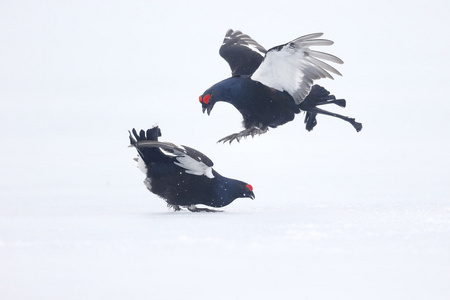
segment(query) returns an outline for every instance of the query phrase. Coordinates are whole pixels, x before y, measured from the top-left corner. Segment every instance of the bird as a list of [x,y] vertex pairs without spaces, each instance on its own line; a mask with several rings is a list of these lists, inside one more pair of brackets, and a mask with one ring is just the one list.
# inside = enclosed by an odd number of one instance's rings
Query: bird
[[145,131],[140,129],[139,134],[134,128],[129,132],[130,146],[136,148],[138,155],[136,159],[139,169],[144,172],[146,176],[144,183],[148,190],[162,198],[167,202],[167,206],[175,211],[179,211],[183,208],[193,212],[216,212],[221,211],[208,208],[197,207],[198,204],[216,208],[227,206],[238,198],[248,198],[255,199],[252,185],[238,180],[225,177],[219,174],[213,167],[213,161],[199,151],[187,146],[179,145],[167,142],[161,142],[157,140],[162,134],[159,126],[155,126]]
[[310,49],[313,46],[328,46],[333,44],[332,40],[321,39],[322,33],[316,33],[305,35],[286,43],[267,50],[248,35],[236,30],[231,29],[227,32],[218,53],[227,61],[231,69],[232,76],[215,84],[206,90],[199,98],[204,113],[210,114],[215,104],[221,101],[232,104],[242,115],[244,131],[223,137],[218,142],[231,142],[235,140],[239,141],[244,137],[259,135],[267,132],[269,128],[275,128],[293,120],[298,113],[305,112],[305,122],[307,131],[311,131],[317,123],[316,116],[320,114],[336,117],[348,122],[359,132],[362,128],[362,124],[351,118],[321,109],[317,106],[328,104],[334,104],[342,107],[346,106],[346,99],[338,99],[323,87],[312,82],[317,79],[326,78],[334,79],[330,73],[341,75],[339,71],[323,60],[342,65],[342,60],[334,55]]

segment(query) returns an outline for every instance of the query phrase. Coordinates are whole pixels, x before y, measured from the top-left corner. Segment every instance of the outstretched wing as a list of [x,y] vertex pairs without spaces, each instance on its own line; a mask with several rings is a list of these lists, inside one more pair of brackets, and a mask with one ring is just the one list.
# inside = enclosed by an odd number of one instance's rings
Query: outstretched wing
[[227,31],[227,32],[222,45],[218,53],[227,61],[230,66],[233,76],[242,75],[251,75],[260,65],[263,60],[267,50],[247,35],[242,33],[241,31],[235,31],[231,29]]
[[330,73],[341,75],[336,69],[323,61],[324,60],[340,64],[344,62],[337,57],[327,53],[311,50],[310,46],[328,46],[333,44],[332,41],[324,39],[317,39],[323,35],[322,33],[315,33],[300,37],[286,44],[272,48],[267,52],[263,62],[250,78],[253,80],[258,81],[265,85],[281,91],[286,91],[292,96],[297,104],[301,103],[309,93],[314,80],[322,78],[328,78],[333,79]]
[[161,142],[149,140],[145,140],[141,141],[137,141],[134,145],[138,149],[147,147],[152,148],[159,148],[164,155],[172,157],[175,159],[174,164],[184,168],[186,173],[197,175],[203,175],[213,179],[214,176],[212,170],[213,162],[205,155],[199,151],[189,147],[185,146],[179,146],[171,143],[165,142]]

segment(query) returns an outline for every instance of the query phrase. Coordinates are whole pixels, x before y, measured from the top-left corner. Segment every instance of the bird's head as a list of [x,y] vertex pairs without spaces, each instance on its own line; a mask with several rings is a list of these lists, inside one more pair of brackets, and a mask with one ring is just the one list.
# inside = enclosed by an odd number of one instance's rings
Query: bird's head
[[212,96],[210,92],[211,91],[206,91],[204,94],[199,97],[199,101],[202,105],[202,107],[203,113],[207,112],[208,115],[210,115],[210,113],[213,108],[215,103],[215,99]]
[[243,88],[248,81],[250,77],[246,77],[244,80],[242,76],[234,76],[223,80],[215,84],[205,91],[199,98],[199,100],[202,105],[203,112],[207,112],[209,116],[214,106],[217,102],[226,102],[236,106],[236,103],[242,102],[242,99],[245,95]]
[[215,84],[205,91],[199,98],[199,100],[202,105],[203,112],[207,112],[208,116],[216,103],[221,101],[226,102],[232,104],[242,96],[242,88],[241,90],[242,82],[241,77],[234,76],[221,81]]
[[215,183],[215,195],[219,198],[215,198],[214,202],[209,204],[204,203],[211,206],[222,207],[228,205],[234,201],[239,198],[246,198],[255,199],[255,195],[253,191],[253,187],[249,184],[239,180],[224,177],[219,174],[213,170],[213,174],[214,174],[216,178]]
[[255,194],[253,193],[253,189],[252,185],[249,184],[241,181],[236,180],[234,185],[228,187],[228,191],[232,194],[232,197],[236,199],[239,198],[246,198],[255,199]]
[[244,197],[251,198],[253,201],[255,198],[255,196],[253,192],[253,187],[249,184],[245,184],[245,186],[242,191],[242,196]]

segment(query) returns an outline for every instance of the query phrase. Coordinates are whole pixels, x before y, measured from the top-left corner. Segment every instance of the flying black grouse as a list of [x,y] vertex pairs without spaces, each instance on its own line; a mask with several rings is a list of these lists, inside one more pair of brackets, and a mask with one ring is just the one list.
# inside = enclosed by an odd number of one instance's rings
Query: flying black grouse
[[239,110],[243,117],[243,124],[245,130],[222,138],[219,142],[238,140],[244,137],[265,133],[269,127],[274,128],[293,120],[296,114],[306,111],[305,121],[307,130],[311,131],[317,122],[316,117],[318,113],[333,116],[349,122],[359,132],[362,128],[362,124],[357,122],[352,118],[347,117],[318,108],[317,106],[327,104],[335,104],[344,108],[346,103],[344,99],[337,99],[324,88],[318,85],[313,85],[313,80],[324,78],[334,79],[329,72],[341,75],[335,68],[321,60],[342,64],[342,60],[335,56],[310,49],[311,46],[322,46],[333,45],[332,41],[318,38],[324,34],[316,33],[303,36],[288,43],[266,50],[259,44],[241,31],[234,31],[230,29],[227,33],[219,52],[222,57],[229,63],[233,76],[210,87],[199,99],[202,105],[203,112],[210,113],[215,103],[222,101],[232,104]]
[[193,212],[204,211],[218,211],[205,208],[197,208],[197,203],[212,207],[222,207],[228,205],[237,198],[245,197],[254,199],[253,189],[251,185],[240,181],[222,176],[212,168],[213,163],[207,156],[192,148],[185,146],[181,146],[166,142],[159,142],[157,138],[161,136],[160,128],[156,126],[146,131],[142,130],[138,134],[134,128],[130,134],[130,144],[138,150],[138,166],[147,176],[144,183],[150,191],[166,200],[168,206],[177,211],[184,207]]

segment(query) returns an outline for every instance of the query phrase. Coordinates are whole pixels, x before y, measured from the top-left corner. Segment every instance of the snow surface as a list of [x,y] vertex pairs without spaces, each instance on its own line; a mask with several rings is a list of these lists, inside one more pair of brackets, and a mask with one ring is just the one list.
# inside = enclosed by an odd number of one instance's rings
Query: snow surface
[[[406,9],[403,1],[301,3],[297,1],[277,2],[278,8],[263,0],[256,16],[253,2],[168,2],[156,5],[146,1],[68,1],[47,3],[21,0],[0,3],[0,60],[0,170],[0,299],[439,299],[450,299],[450,144],[447,95],[450,41],[448,37],[450,3],[442,1],[411,2]],[[240,129],[240,116],[230,105],[218,103],[209,117],[202,114],[197,95],[231,73],[217,51],[228,28],[243,30],[267,49],[305,34],[322,31],[336,43],[326,50],[346,61],[339,69],[344,77],[319,82],[337,96],[347,98],[347,109],[329,107],[334,111],[354,117],[365,125],[360,134],[342,120],[319,116],[317,126],[310,134],[305,130],[301,114],[294,121],[256,138],[229,145],[216,144],[217,140]],[[135,162],[136,150],[128,147],[128,129],[149,127],[157,123],[162,128],[162,140],[191,146],[211,157],[219,174],[251,183],[257,199],[238,199],[219,213],[171,212],[162,200],[148,192]]]

